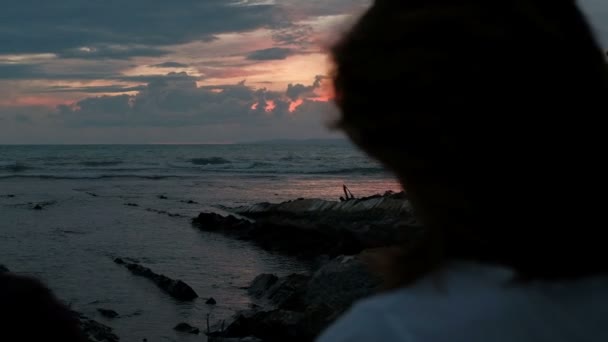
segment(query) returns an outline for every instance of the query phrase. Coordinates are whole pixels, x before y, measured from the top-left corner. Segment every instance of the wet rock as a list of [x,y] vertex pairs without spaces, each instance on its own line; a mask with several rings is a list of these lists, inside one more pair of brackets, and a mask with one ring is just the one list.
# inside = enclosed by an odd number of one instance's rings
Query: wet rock
[[369,271],[369,267],[361,256],[341,256],[331,261],[314,273],[308,285],[304,301],[310,306],[323,304],[329,307],[334,313],[334,315],[339,315],[345,311],[356,301],[371,295],[378,291],[381,284],[380,278],[374,275]]
[[224,331],[224,337],[233,338],[237,337],[254,336],[265,341],[311,341],[310,336],[303,335],[299,325],[305,314],[297,312],[282,310],[267,311],[259,312],[249,317],[241,315],[231,324]]
[[192,326],[187,323],[180,323],[174,327],[174,330],[185,333],[195,334],[199,334],[200,332],[201,331],[197,328]]
[[163,200],[167,200],[169,198],[167,196],[163,195],[159,195],[158,198]]
[[278,280],[278,276],[271,274],[261,274],[256,277],[253,281],[248,289],[248,294],[256,298],[262,298],[268,289],[274,285]]
[[216,305],[217,303],[217,301],[213,298],[212,297],[208,299],[205,303],[205,304],[210,305]]
[[310,276],[299,274],[294,274],[278,279],[275,284],[270,287],[264,294],[262,298],[266,299],[273,305],[280,309],[287,310],[303,310],[306,304],[304,301],[307,290],[308,284],[311,278]]
[[[378,290],[381,281],[367,270],[367,251],[364,255],[352,256],[342,256],[327,262],[311,276],[299,274],[294,274],[281,278],[268,274],[263,274],[255,278],[249,289],[249,295],[261,301],[266,305],[239,313],[236,318],[219,337],[236,338],[248,336],[254,336],[265,341],[312,341],[329,325],[356,301],[373,294]],[[270,306],[276,309],[263,311]]]
[[214,337],[210,336],[209,338],[208,336],[208,342],[263,342],[262,340],[255,337],[249,336],[251,337],[236,338],[216,337]]
[[388,194],[342,202],[327,201],[314,199],[291,201],[278,204],[262,203],[246,207],[225,209],[239,215],[244,218],[238,218],[232,215],[226,217],[213,213],[202,213],[192,221],[193,225],[202,230],[221,233],[242,240],[253,241],[265,249],[308,258],[314,258],[324,254],[331,257],[357,254],[366,249],[394,245],[407,235],[410,229],[420,229],[413,217],[411,207],[403,194]]
[[184,301],[192,300],[198,297],[195,291],[191,287],[181,280],[175,280],[161,274],[157,274],[148,268],[136,263],[129,263],[120,258],[115,259],[115,263],[125,266],[133,274],[147,278],[153,281],[157,286],[176,299]]
[[80,325],[81,329],[85,334],[90,342],[119,342],[119,337],[113,333],[113,330],[109,327],[102,324],[79,314]]
[[127,203],[124,205],[128,206],[133,207],[139,207],[139,205],[135,203]]
[[7,273],[11,271],[6,267],[5,266],[0,264],[0,274],[3,273]]
[[116,311],[108,309],[98,308],[97,311],[104,317],[112,319],[118,317],[119,315]]
[[37,204],[31,209],[36,210],[42,210],[43,208],[44,207],[39,204]]

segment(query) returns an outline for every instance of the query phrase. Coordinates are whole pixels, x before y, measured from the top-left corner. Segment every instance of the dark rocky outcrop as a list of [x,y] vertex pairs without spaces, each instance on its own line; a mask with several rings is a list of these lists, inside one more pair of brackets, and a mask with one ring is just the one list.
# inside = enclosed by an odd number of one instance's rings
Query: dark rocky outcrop
[[242,240],[252,241],[265,249],[303,257],[312,258],[325,254],[332,256],[357,254],[365,249],[382,247],[395,244],[409,229],[416,229],[417,225],[413,218],[411,208],[404,195],[400,193],[374,196],[365,198],[339,202],[311,199],[304,199],[276,204],[262,203],[246,207],[225,209],[236,214],[241,218],[234,215],[223,216],[215,213],[202,213],[191,222],[201,230],[221,233]]
[[221,233],[238,239],[251,241],[266,249],[307,258],[317,270],[311,274],[294,274],[280,278],[270,274],[263,274],[256,277],[247,289],[256,305],[253,309],[239,312],[227,328],[209,335],[211,341],[220,341],[253,337],[266,341],[312,341],[329,325],[355,302],[376,292],[380,286],[380,279],[369,272],[368,263],[374,258],[374,254],[383,248],[393,246],[424,232],[414,219],[411,207],[404,193],[388,193],[360,199],[350,199],[342,202],[313,199],[302,199],[276,204],[263,203],[239,208],[222,208],[230,214],[224,216],[213,213],[201,213],[192,223],[201,230]]
[[120,258],[114,260],[117,264],[125,266],[133,274],[147,278],[153,281],[157,286],[176,299],[184,301],[192,300],[198,297],[195,291],[191,287],[181,280],[174,280],[164,275],[155,273],[150,269],[139,264],[135,263],[129,263]]
[[249,336],[251,337],[237,338],[217,337],[209,336],[208,338],[208,342],[263,342],[262,340],[255,337]]
[[116,311],[108,309],[98,308],[97,311],[104,317],[112,319],[118,317],[119,315]]
[[201,331],[197,328],[192,326],[187,323],[180,323],[173,328],[173,329],[180,332],[194,334],[199,334],[200,332]]
[[322,331],[355,302],[376,292],[380,285],[380,280],[368,271],[367,262],[367,253],[357,256],[342,256],[330,261],[312,275],[295,274],[280,278],[267,274],[260,275],[254,280],[248,290],[249,294],[261,305],[253,309],[240,312],[223,332],[212,334],[212,338],[239,338],[253,336],[264,341],[312,341]]
[[275,275],[271,274],[261,274],[256,277],[247,289],[250,296],[257,298],[262,298],[265,293],[277,282],[279,278]]
[[216,305],[217,303],[217,301],[213,298],[212,297],[208,299],[205,303],[205,304],[210,305]]
[[93,320],[81,314],[77,314],[79,318],[81,330],[84,332],[90,342],[117,342],[120,340],[118,336],[114,334],[111,328]]

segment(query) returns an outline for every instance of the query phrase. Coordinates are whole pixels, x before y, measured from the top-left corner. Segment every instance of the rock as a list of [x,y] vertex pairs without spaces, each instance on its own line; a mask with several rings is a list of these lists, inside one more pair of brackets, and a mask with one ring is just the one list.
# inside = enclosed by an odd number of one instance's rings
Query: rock
[[38,204],[34,206],[33,209],[34,210],[41,210],[44,208],[39,204]]
[[85,334],[91,342],[119,342],[119,337],[113,333],[113,330],[109,327],[90,319],[83,315],[79,315],[81,329]]
[[381,284],[381,280],[377,277],[371,274],[366,263],[359,256],[351,257],[341,256],[331,261],[317,271],[309,282],[307,291],[304,300],[308,306],[319,305],[324,304],[336,313],[333,315],[339,315],[348,309],[355,301],[371,295],[377,291]]
[[159,195],[158,198],[161,199],[166,200],[169,198],[167,196],[163,195]]
[[252,283],[249,289],[249,294],[256,299],[265,301],[264,308],[270,305],[276,309],[268,311],[264,311],[259,307],[239,313],[237,317],[219,337],[238,338],[249,336],[254,336],[265,341],[312,341],[339,316],[349,308],[355,301],[374,294],[380,286],[380,279],[372,275],[367,269],[367,251],[365,256],[342,256],[327,262],[311,276],[299,274],[294,274],[281,278],[268,274],[259,275]]
[[116,311],[107,309],[99,308],[96,310],[104,317],[112,319],[118,317],[119,315]]
[[250,317],[246,317],[242,314],[231,324],[226,329],[222,337],[235,338],[240,338],[248,336],[254,336],[263,340],[271,342],[278,341],[311,341],[310,336],[304,336],[299,328],[299,323],[304,317],[304,313],[282,310],[273,310],[269,311],[259,312]]
[[209,338],[208,336],[208,342],[263,342],[262,340],[252,336],[241,338],[232,338],[218,337],[214,337],[210,336]]
[[187,323],[180,323],[174,327],[174,330],[185,333],[195,334],[199,334],[200,332],[201,331],[197,328],[192,326]]
[[195,291],[191,287],[181,280],[174,280],[164,275],[155,273],[150,269],[136,263],[126,263],[122,258],[117,258],[113,261],[120,265],[126,266],[128,270],[135,275],[141,276],[152,280],[157,286],[176,299],[184,301],[192,300],[198,297]]
[[242,240],[253,241],[265,249],[308,258],[314,258],[324,254],[332,256],[357,254],[366,249],[393,245],[400,242],[411,229],[420,229],[413,218],[411,206],[402,194],[389,194],[384,196],[380,195],[343,202],[326,201],[315,199],[307,199],[285,202],[278,204],[261,203],[252,206],[226,209],[244,217],[240,218],[230,215],[225,217],[214,213],[202,213],[191,222],[202,230],[221,233]]
[[299,274],[293,274],[280,279],[265,292],[263,298],[267,299],[273,305],[280,309],[287,310],[304,310],[305,305],[304,300],[309,282],[311,278],[310,276]]
[[6,267],[5,266],[0,264],[0,274],[3,273],[7,273],[11,271]]
[[262,298],[268,289],[278,281],[278,276],[271,274],[261,274],[256,277],[253,281],[248,289],[248,294],[256,298]]
[[124,205],[128,206],[133,207],[139,207],[139,205],[135,203],[127,203]]
[[210,305],[216,305],[217,303],[215,299],[211,297],[211,298],[208,299],[205,303],[205,304]]

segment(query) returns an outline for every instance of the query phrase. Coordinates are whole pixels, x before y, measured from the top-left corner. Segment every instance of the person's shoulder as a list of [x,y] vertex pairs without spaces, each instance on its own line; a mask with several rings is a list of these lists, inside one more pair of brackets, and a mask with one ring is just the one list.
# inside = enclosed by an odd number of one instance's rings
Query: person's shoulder
[[400,292],[396,292],[375,296],[358,302],[324,332],[317,340],[317,342],[336,342],[379,341],[412,341],[402,321],[398,322],[391,318],[391,310],[395,304],[395,300],[404,295]]

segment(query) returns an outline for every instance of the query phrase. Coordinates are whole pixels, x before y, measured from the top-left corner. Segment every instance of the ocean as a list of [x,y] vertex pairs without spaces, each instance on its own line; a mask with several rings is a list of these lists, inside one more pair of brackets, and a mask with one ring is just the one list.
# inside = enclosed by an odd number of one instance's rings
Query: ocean
[[[217,234],[203,232],[192,227],[189,220],[202,211],[224,212],[222,208],[264,202],[279,202],[303,197],[337,200],[342,194],[342,185],[346,184],[356,196],[366,196],[391,190],[399,191],[400,187],[391,174],[348,143],[340,141],[316,141],[296,143],[286,142],[222,145],[114,145],[0,146],[0,263],[17,273],[39,277],[64,301],[80,312],[113,328],[123,341],[202,341],[204,336],[185,335],[172,330],[177,323],[185,322],[205,330],[208,315],[212,324],[228,318],[237,310],[246,309],[251,302],[243,288],[260,273],[286,274],[309,271],[309,265],[297,259],[264,251],[250,243],[233,240]],[[134,276],[112,261],[117,257],[135,259],[156,272],[187,282],[202,297],[190,303],[178,302],[164,293],[148,280]],[[97,308],[116,310],[121,316],[115,319],[107,319],[99,315]],[[204,303],[209,296],[215,298],[218,304],[214,308]]]

